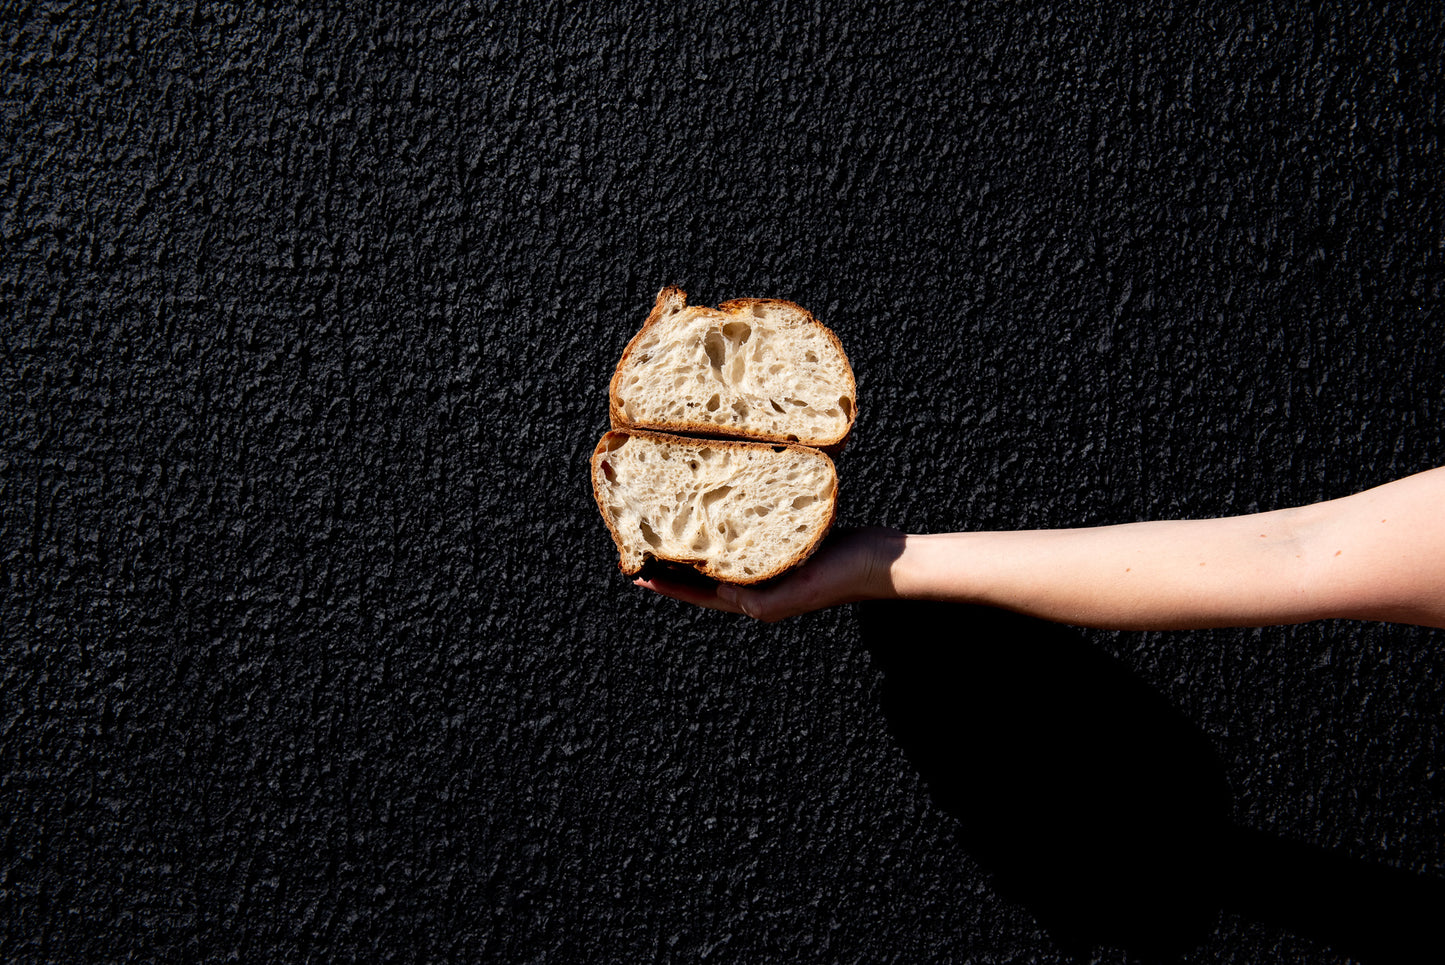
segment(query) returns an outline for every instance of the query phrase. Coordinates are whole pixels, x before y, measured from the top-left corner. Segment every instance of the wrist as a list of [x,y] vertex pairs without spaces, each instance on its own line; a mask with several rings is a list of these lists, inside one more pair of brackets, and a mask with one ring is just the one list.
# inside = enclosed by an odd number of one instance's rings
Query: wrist
[[888,565],[888,575],[890,598],[899,599],[917,599],[920,594],[919,578],[921,570],[918,559],[923,550],[922,544],[924,537],[917,534],[900,534],[900,538]]
[[895,584],[894,567],[899,557],[903,554],[908,537],[903,532],[885,527],[871,527],[859,532],[867,539],[867,548],[861,583],[858,587],[856,598],[878,600],[895,599],[899,597]]
[[958,540],[965,538],[963,534],[902,534],[889,567],[889,582],[893,599],[944,600],[955,602],[970,602],[971,598],[959,566]]

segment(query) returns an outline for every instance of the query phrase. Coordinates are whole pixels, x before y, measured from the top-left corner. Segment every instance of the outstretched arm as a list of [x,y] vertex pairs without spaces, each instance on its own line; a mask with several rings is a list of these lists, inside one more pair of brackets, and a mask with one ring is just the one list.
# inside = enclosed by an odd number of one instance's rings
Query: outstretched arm
[[1342,498],[1298,508],[1221,519],[1156,521],[1081,529],[912,535],[874,528],[839,535],[794,574],[768,588],[692,587],[658,581],[639,583],[671,597],[771,620],[839,603],[874,598],[909,598],[987,604],[1061,622],[1118,629],[1164,629],[1282,624],[1337,616],[1445,626],[1445,467]]

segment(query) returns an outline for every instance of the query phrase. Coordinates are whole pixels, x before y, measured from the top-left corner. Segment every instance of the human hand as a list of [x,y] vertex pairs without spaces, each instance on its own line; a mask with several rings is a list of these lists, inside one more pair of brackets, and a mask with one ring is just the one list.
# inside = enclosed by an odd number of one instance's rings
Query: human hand
[[657,578],[649,580],[637,579],[635,584],[668,597],[699,606],[742,614],[768,622],[844,603],[888,597],[894,593],[889,566],[902,551],[904,535],[896,530],[874,527],[862,529],[833,531],[814,555],[794,571],[762,587],[710,583],[696,584]]

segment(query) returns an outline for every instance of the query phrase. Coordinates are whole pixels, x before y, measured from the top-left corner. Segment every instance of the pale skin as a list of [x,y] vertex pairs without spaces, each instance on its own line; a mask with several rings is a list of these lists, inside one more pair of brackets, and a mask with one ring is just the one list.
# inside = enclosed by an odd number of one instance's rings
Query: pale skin
[[1203,520],[1167,520],[1073,529],[909,535],[877,527],[836,533],[801,567],[768,587],[694,586],[657,579],[636,584],[676,599],[769,622],[839,604],[872,599],[914,599],[990,605],[1062,623],[1109,629],[1172,629],[1262,626],[1331,618],[1352,618],[1445,627],[1445,466],[1338,499],[1270,512]]

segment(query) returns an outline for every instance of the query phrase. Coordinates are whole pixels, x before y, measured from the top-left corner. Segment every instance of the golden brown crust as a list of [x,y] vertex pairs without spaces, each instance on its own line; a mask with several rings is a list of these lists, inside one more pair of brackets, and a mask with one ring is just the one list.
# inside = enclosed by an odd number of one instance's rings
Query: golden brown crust
[[[654,304],[642,327],[627,344],[609,382],[609,420],[612,428],[649,429],[673,433],[785,444],[794,443],[836,454],[844,448],[858,414],[856,381],[846,353],[838,336],[805,309],[791,302],[775,299],[735,299],[721,303],[718,309],[687,305],[687,294],[673,285],[659,291]],[[642,336],[663,319],[669,308],[689,309],[697,315],[725,318],[749,313],[754,305],[765,305],[797,313],[820,329],[843,359],[847,377],[848,393],[854,402],[844,433],[836,438],[822,438],[789,440],[784,436],[736,427],[720,426],[711,422],[688,422],[679,420],[662,423],[637,424],[626,419],[619,401],[619,383]]]
[[[621,536],[607,507],[602,498],[602,488],[599,482],[599,475],[601,471],[601,461],[598,457],[613,448],[609,443],[617,437],[625,436],[627,433],[610,430],[602,436],[589,459],[589,474],[596,503],[620,555],[622,544]],[[626,570],[619,559],[619,566],[626,574]]]
[[766,443],[736,440],[704,439],[638,429],[613,429],[603,434],[590,459],[590,475],[594,496],[605,523],[620,555],[625,544],[602,496],[602,457],[627,438],[649,439],[657,442],[702,448],[767,449],[778,451],[789,449],[823,456],[831,471],[833,479],[833,491],[829,499],[828,519],[810,543],[776,567],[757,575],[742,577],[725,575],[716,570],[712,562],[704,558],[673,558],[645,552],[638,567],[630,569],[619,558],[619,567],[626,576],[635,576],[650,558],[691,567],[704,576],[716,581],[742,585],[759,583],[776,577],[800,564],[812,555],[830,530],[836,518],[838,494],[838,476],[831,459],[814,447],[788,443]]

